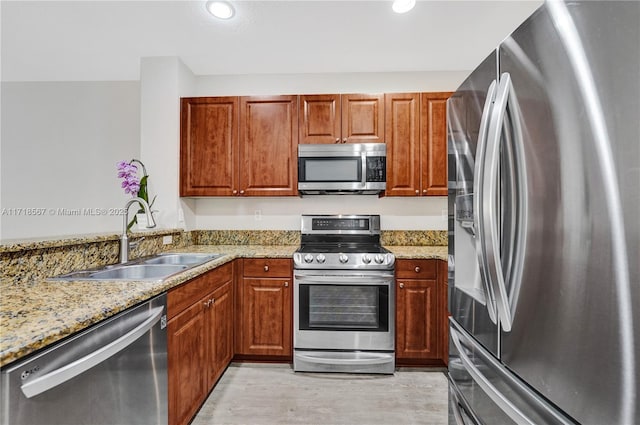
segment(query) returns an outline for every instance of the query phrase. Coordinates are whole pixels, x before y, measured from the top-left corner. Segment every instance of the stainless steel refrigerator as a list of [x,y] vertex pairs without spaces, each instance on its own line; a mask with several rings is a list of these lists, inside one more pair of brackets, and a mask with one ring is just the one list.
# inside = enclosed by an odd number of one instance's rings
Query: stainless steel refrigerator
[[640,1],[547,1],[475,69],[448,102],[449,194],[449,267],[450,351],[448,376],[450,383],[449,423],[522,424],[570,423],[597,424],[640,424],[640,176]]

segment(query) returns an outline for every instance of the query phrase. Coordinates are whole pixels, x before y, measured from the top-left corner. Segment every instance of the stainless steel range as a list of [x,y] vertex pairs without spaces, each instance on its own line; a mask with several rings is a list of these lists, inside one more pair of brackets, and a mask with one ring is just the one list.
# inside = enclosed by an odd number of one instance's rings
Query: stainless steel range
[[301,246],[294,254],[294,371],[365,373],[393,373],[395,368],[395,328],[394,255],[380,245],[380,215],[303,215]]

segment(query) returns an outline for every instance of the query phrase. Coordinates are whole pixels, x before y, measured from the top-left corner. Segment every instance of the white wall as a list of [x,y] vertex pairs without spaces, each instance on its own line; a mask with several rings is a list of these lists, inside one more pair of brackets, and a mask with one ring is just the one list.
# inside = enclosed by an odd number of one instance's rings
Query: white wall
[[[112,210],[123,207],[127,198],[116,176],[116,162],[140,156],[140,83],[123,81],[118,82],[3,82],[1,104],[1,180],[0,205],[3,211],[0,233],[2,239],[56,236],[86,233],[119,231],[123,220]],[[107,209],[106,214],[90,215],[98,209]],[[25,208],[39,209],[27,212]]]

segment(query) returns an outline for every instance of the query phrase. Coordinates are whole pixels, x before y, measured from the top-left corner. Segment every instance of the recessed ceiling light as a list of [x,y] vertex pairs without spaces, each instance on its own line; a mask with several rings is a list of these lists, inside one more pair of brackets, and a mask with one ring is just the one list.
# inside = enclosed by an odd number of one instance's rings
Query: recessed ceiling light
[[416,2],[416,0],[394,0],[392,6],[393,11],[400,14],[405,13],[409,11],[415,6]]
[[207,3],[207,10],[215,17],[222,19],[230,19],[234,14],[234,10],[230,3],[223,1],[211,1]]

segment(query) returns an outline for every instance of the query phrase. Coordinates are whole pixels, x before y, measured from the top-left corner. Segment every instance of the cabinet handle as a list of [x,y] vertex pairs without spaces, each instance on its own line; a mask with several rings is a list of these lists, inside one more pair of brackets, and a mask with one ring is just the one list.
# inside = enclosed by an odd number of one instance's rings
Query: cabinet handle
[[419,193],[419,190],[415,190],[416,195],[420,194]]
[[423,189],[422,193],[423,191],[423,194],[425,194],[427,193],[427,189]]
[[336,138],[335,141],[335,143],[340,143],[340,138]]
[[234,189],[232,192],[232,194],[236,195],[238,192],[238,191]]
[[342,143],[347,143],[348,139],[345,137],[344,139],[343,137]]
[[404,283],[400,283],[399,286],[402,290],[404,287]]
[[267,272],[269,271],[269,266],[267,265],[264,266],[264,271]]
[[210,306],[213,301],[214,300],[210,299],[203,303],[205,306],[206,307],[210,307]]
[[421,271],[421,268],[418,266],[415,267],[415,272],[418,273]]
[[284,287],[288,287],[289,286],[289,282],[284,282]]
[[240,193],[241,195],[245,193],[245,191],[244,190],[240,190]]
[[212,298],[210,301],[211,305],[214,305],[215,303],[215,298]]

